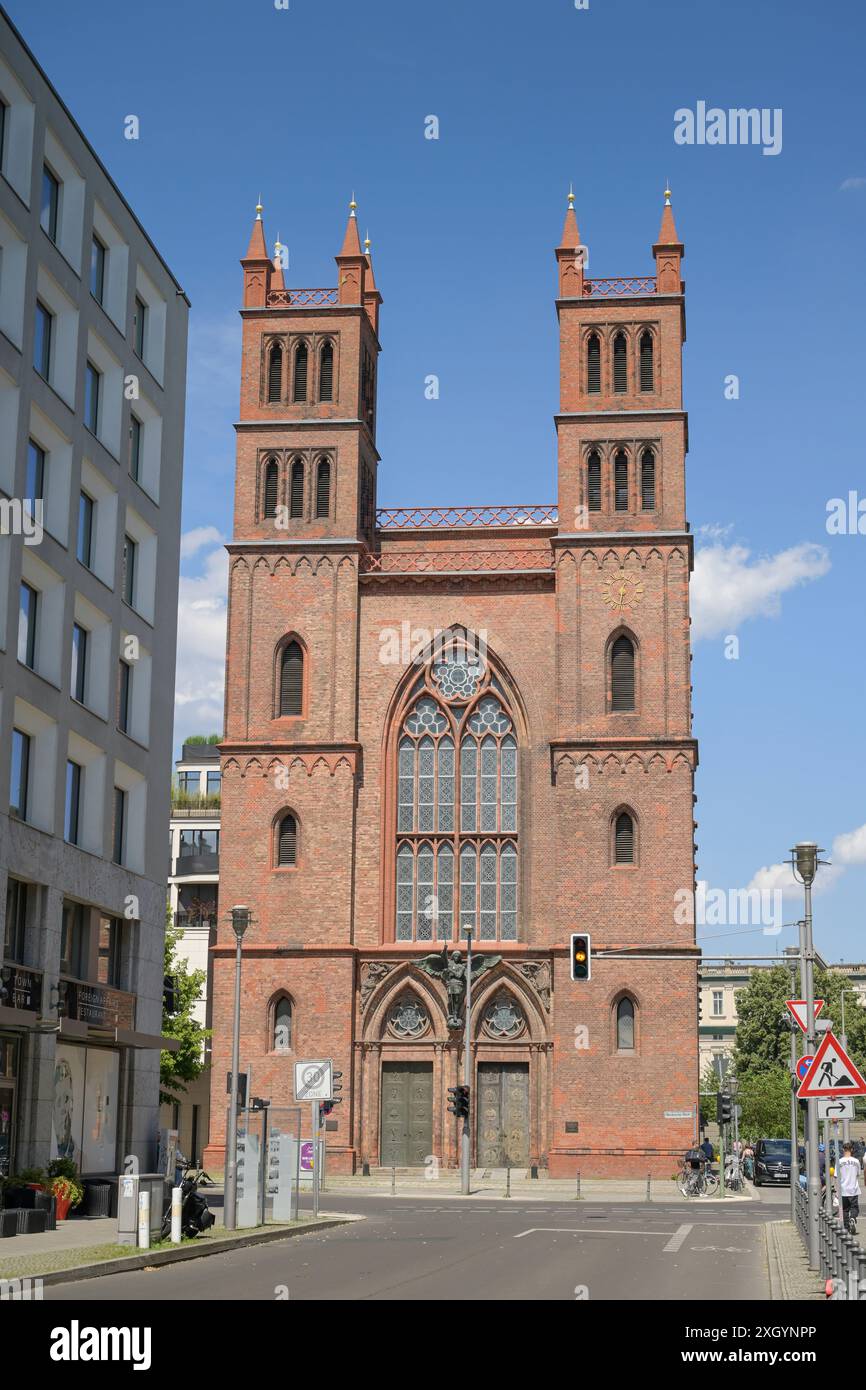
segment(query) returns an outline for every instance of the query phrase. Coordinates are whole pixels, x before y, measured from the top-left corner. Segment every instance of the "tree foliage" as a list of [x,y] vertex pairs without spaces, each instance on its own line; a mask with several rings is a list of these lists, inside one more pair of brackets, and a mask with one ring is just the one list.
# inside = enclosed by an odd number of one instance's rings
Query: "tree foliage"
[[175,1103],[204,1069],[205,1062],[204,1041],[211,1034],[193,1016],[193,1009],[200,999],[207,972],[203,970],[190,970],[186,961],[177,957],[177,948],[183,934],[181,929],[174,924],[168,913],[166,927],[164,969],[165,974],[173,977],[175,984],[175,1012],[171,1015],[163,1013],[163,1035],[179,1040],[180,1045],[177,1051],[160,1051],[160,1103]]

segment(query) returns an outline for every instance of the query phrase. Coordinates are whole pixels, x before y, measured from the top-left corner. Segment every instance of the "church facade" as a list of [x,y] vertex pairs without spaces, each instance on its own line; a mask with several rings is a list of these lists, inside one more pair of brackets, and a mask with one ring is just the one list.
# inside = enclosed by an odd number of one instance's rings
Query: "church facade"
[[[693,546],[685,515],[686,415],[682,407],[683,251],[667,194],[652,275],[590,279],[571,199],[557,256],[561,383],[558,435],[558,501],[549,505],[377,509],[376,384],[381,299],[352,206],[333,289],[287,289],[278,255],[269,257],[259,211],[244,261],[243,358],[229,598],[225,731],[222,752],[221,904],[251,910],[243,947],[240,1059],[255,1094],[292,1105],[295,1060],[330,1058],[342,1073],[342,1100],[326,1121],[329,1171],[458,1164],[458,1122],[448,1110],[448,1088],[463,1081],[463,1032],[449,1025],[449,996],[434,957],[466,946],[493,959],[472,987],[471,1129],[476,1167],[537,1167],[553,1176],[670,1174],[672,1157],[693,1143],[698,1092],[697,961],[693,922],[695,745],[690,712],[689,578]],[[225,912],[213,952],[213,1091],[207,1164],[221,1165],[232,1035],[235,940]],[[571,980],[570,934],[591,934],[591,979]]]

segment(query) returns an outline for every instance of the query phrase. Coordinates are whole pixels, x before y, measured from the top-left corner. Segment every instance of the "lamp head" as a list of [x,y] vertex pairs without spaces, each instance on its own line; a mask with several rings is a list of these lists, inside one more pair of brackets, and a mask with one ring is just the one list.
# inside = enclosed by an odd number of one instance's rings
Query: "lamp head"
[[806,885],[810,885],[815,878],[820,850],[815,842],[800,842],[791,850],[792,864],[796,877]]
[[232,927],[237,939],[240,940],[243,936],[250,924],[251,918],[250,909],[244,905],[232,907],[229,914],[231,918]]

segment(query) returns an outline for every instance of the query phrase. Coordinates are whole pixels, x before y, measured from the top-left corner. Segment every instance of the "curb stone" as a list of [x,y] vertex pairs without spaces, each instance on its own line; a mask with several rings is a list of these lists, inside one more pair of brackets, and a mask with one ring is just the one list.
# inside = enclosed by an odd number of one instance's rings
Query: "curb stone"
[[45,1286],[100,1277],[114,1273],[125,1273],[209,1256],[329,1230],[342,1225],[367,1219],[363,1215],[345,1214],[294,1227],[274,1228],[231,1239],[221,1239],[160,1251],[145,1251],[129,1256],[30,1275],[25,1277],[41,1279]]
[[805,1300],[826,1301],[821,1276],[808,1268],[807,1257],[798,1233],[787,1219],[767,1223],[765,1228],[771,1301]]

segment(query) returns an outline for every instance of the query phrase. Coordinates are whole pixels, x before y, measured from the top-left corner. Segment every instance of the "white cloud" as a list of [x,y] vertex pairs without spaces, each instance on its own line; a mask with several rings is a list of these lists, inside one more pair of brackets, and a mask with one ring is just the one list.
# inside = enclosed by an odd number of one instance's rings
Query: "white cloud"
[[748,886],[748,890],[754,889],[765,890],[781,890],[784,897],[791,897],[802,894],[802,886],[794,879],[790,863],[783,863],[761,867],[753,876]]
[[218,529],[212,526],[201,526],[184,533],[181,538],[180,555],[182,561],[189,558],[198,552],[203,546],[221,543],[223,538]]
[[845,191],[858,190],[866,188],[866,177],[856,176],[858,177],[850,177],[845,179],[840,186],[840,191]]
[[715,543],[697,548],[691,585],[692,635],[695,640],[734,633],[742,622],[755,617],[777,617],[781,611],[781,596],[790,589],[825,575],[831,566],[826,548],[812,543],[803,543],[773,555],[752,559],[750,550],[742,544]]
[[[178,741],[193,733],[223,732],[223,706],[228,558],[215,527],[202,527],[188,533],[182,540],[182,555],[204,552],[199,574],[195,576],[181,574],[179,590],[177,668],[175,702],[175,733]],[[189,536],[194,538],[191,549],[183,550]],[[200,532],[212,533],[203,539]]]
[[841,834],[834,839],[831,854],[834,862],[841,865],[850,865],[866,863],[866,823],[853,831]]

